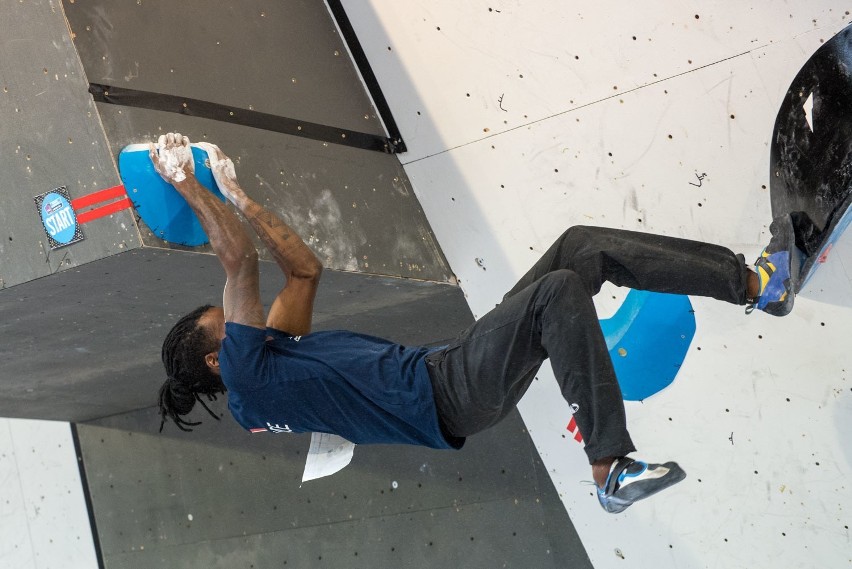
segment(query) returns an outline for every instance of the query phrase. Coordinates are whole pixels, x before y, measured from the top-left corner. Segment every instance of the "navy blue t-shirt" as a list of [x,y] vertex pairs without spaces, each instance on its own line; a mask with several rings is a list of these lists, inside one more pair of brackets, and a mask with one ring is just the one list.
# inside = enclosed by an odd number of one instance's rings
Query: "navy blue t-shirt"
[[431,383],[424,361],[428,348],[407,348],[382,339],[345,331],[323,331],[295,337],[271,328],[263,329],[227,322],[226,335],[218,355],[222,379],[228,390],[229,409],[239,424],[253,432],[323,432],[337,434],[354,443],[396,443],[413,444],[442,449],[461,447],[463,439],[446,440],[440,431]]

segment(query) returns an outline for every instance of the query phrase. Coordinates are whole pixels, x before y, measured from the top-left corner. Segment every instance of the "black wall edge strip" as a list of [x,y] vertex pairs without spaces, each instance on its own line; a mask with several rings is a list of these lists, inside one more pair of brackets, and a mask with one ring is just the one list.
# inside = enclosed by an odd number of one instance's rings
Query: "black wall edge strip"
[[70,424],[72,437],[80,475],[81,483],[90,524],[97,561],[99,569],[105,569],[105,564],[96,521],[87,477],[76,423]]
[[90,83],[89,91],[95,101],[105,103],[175,113],[292,135],[361,149],[393,154],[401,151],[397,143],[384,137],[293,119],[256,111],[237,108],[210,102],[171,95],[147,92],[100,84]]
[[356,64],[389,134],[391,142],[396,148],[395,153],[407,152],[406,147],[390,109],[375,75],[340,0],[326,0],[329,7],[341,31],[344,40],[348,46]]

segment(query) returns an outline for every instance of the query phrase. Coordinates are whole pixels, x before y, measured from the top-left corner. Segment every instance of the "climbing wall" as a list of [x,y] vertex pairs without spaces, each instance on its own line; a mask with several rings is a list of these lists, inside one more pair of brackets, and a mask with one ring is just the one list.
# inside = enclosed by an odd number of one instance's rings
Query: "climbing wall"
[[[778,5],[723,1],[703,5],[657,0],[637,6],[626,1],[599,5],[556,2],[344,2],[410,149],[400,158],[475,315],[485,314],[567,226],[585,224],[654,232],[721,243],[754,259],[770,237],[770,145],[777,112],[794,77],[813,53],[850,22],[848,7],[834,0]],[[759,313],[746,317],[741,307],[693,298],[697,330],[675,381],[660,393],[627,405],[629,427],[643,457],[678,460],[689,475],[682,484],[617,516],[604,513],[595,500],[585,456],[568,429],[571,411],[559,395],[550,372],[543,370],[519,408],[595,567],[837,567],[850,563],[850,488],[846,474],[852,465],[852,382],[848,338],[852,330],[852,236],[846,235],[800,296],[793,314],[781,320]],[[607,287],[596,299],[601,319],[614,315],[626,292]]]
[[[473,320],[395,152],[404,146],[386,131],[325,5],[314,2],[91,2],[37,1],[0,4],[0,109],[8,120],[0,134],[1,162],[8,171],[0,202],[0,314],[0,416],[78,421],[25,423],[0,421],[0,479],[2,486],[0,566],[28,567],[276,566],[447,566],[457,562],[469,567],[588,567],[589,562],[518,414],[457,453],[377,446],[358,450],[352,465],[333,478],[299,486],[307,437],[251,439],[232,422],[207,420],[197,434],[168,430],[160,436],[155,394],[164,379],[158,359],[163,333],[178,316],[203,303],[220,301],[224,275],[210,250],[167,243],[145,220],[145,210],[132,198],[145,187],[120,188],[113,160],[126,144],[151,141],[170,129],[218,144],[236,161],[238,175],[250,196],[278,213],[303,235],[327,266],[316,305],[316,328],[348,328],[412,344],[443,343]],[[277,266],[263,262],[261,293],[270,301],[283,283]],[[227,404],[222,398],[211,407],[224,418]]]

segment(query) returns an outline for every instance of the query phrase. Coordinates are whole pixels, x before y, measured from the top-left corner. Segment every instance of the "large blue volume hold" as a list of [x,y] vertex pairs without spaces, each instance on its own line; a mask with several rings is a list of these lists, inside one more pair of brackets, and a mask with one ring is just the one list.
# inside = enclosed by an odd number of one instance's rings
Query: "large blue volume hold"
[[[204,245],[209,241],[196,216],[182,196],[156,172],[149,157],[148,144],[133,144],[124,148],[119,155],[119,170],[124,186],[139,215],[155,236],[172,243],[188,246]],[[192,144],[192,150],[195,167],[195,175],[199,182],[221,200],[225,201],[214,180],[206,152]]]
[[674,380],[684,360],[696,329],[693,309],[688,296],[632,290],[614,316],[600,322],[621,389],[625,400],[641,401],[665,388]]

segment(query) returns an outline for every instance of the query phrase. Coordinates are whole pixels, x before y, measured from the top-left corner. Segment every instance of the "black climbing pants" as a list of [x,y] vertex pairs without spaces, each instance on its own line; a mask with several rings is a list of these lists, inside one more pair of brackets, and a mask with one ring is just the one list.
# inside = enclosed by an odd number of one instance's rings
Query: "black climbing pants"
[[498,306],[478,320],[447,347],[426,357],[442,429],[448,436],[465,437],[488,428],[504,418],[519,402],[544,360],[549,357],[564,399],[572,406],[590,463],[602,458],[625,455],[635,450],[627,430],[622,396],[592,299],[605,281],[635,289],[709,297],[737,304],[746,304],[747,272],[743,257],[717,245],[650,234],[595,227],[573,227],[566,231],[504,298]]

